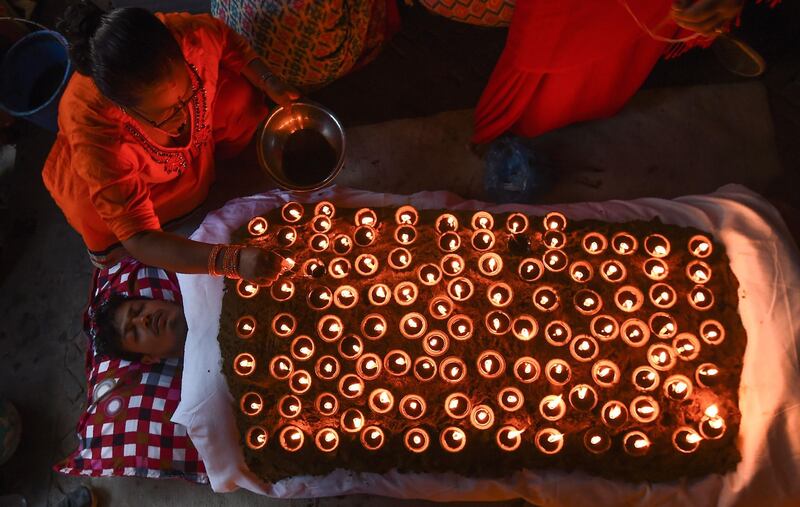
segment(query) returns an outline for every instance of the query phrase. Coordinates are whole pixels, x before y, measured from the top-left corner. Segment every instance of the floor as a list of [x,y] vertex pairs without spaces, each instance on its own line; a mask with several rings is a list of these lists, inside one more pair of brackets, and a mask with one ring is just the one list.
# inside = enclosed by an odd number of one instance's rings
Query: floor
[[[423,502],[380,499],[366,496],[288,501],[266,499],[244,492],[221,495],[211,493],[210,488],[182,482],[119,478],[94,480],[61,476],[49,468],[75,448],[74,426],[83,407],[85,380],[83,373],[85,340],[80,331],[80,314],[88,288],[90,269],[79,238],[69,227],[41,184],[39,173],[53,139],[52,135],[23,125],[14,169],[0,176],[0,265],[0,397],[8,398],[18,407],[24,422],[22,443],[12,460],[0,468],[0,495],[23,494],[29,506],[50,506],[79,484],[90,484],[100,493],[101,505],[128,506],[153,505],[240,506],[247,505],[353,507],[380,503],[389,506],[429,505]],[[683,63],[672,62],[659,66],[647,86],[615,118],[571,126],[529,142],[555,168],[560,177],[540,201],[546,203],[677,195],[711,191],[728,182],[738,182],[800,209],[794,183],[800,171],[800,69],[799,52],[775,53],[770,72],[763,79],[746,81],[725,77],[706,58],[691,54]],[[403,110],[403,96],[379,112],[369,108],[369,97],[355,106],[342,87],[356,83],[373,90],[390,69],[388,63],[378,60],[379,71],[369,69],[317,94],[349,124],[347,166],[335,183],[380,192],[410,193],[422,190],[447,189],[469,198],[483,196],[483,163],[466,148],[471,126],[470,96],[410,106]],[[272,186],[258,171],[251,153],[219,171],[224,174],[205,206],[182,227],[189,233],[207,212],[232,197],[264,191]],[[418,34],[411,33],[386,50],[389,56],[403,49],[406,56],[420,44]],[[469,64],[456,76],[467,76],[470,83],[492,68],[483,61]],[[505,506],[525,505],[520,500],[494,504]],[[498,34],[488,33],[490,45]]]

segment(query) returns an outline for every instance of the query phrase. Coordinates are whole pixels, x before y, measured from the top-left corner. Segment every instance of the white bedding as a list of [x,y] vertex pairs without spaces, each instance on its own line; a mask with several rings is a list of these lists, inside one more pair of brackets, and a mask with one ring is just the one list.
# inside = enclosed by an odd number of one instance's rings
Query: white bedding
[[[525,471],[503,480],[471,479],[453,475],[348,473],[340,470],[324,477],[297,476],[267,485],[256,478],[245,465],[226,383],[220,369],[221,356],[217,338],[224,280],[207,276],[179,275],[189,329],[186,346],[181,401],[172,421],[185,425],[206,466],[213,490],[223,492],[243,488],[274,497],[311,497],[361,493],[442,501],[471,500],[499,500],[520,497],[541,506],[604,505],[759,505],[800,505],[800,380],[798,356],[800,322],[800,256],[776,210],[762,198],[743,187],[730,184],[709,195],[689,196],[673,200],[649,199],[550,206],[495,206],[475,201],[464,201],[448,192],[424,192],[408,196],[373,193],[334,187],[303,197],[300,201],[326,199],[342,206],[389,206],[409,203],[419,208],[486,209],[492,211],[520,210],[534,215],[557,209],[573,220],[595,218],[614,222],[660,217],[664,222],[706,230],[726,246],[732,269],[740,283],[740,312],[748,337],[740,393],[741,424],[740,441],[742,460],[736,471],[723,476],[713,475],[695,481],[658,484],[627,484],[576,473]],[[191,238],[209,242],[226,242],[231,232],[252,216],[263,213],[297,196],[277,191],[232,201],[207,217]]]

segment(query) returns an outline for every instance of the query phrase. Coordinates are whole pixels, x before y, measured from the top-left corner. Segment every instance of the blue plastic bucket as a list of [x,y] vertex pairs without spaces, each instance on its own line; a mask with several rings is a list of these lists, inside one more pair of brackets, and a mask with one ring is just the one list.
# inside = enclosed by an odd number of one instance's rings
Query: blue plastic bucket
[[73,70],[68,54],[67,42],[62,35],[53,31],[43,30],[28,34],[16,42],[5,54],[0,65],[0,107],[13,116],[25,119],[43,128],[54,132],[58,130],[57,119],[59,101]]

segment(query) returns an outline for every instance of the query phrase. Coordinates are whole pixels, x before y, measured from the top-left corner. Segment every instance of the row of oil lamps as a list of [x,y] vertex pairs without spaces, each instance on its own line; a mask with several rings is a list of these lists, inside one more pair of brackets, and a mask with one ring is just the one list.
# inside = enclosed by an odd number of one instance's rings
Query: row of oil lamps
[[[706,408],[697,430],[687,425],[678,427],[672,434],[672,446],[681,453],[693,453],[698,449],[702,440],[717,440],[725,434],[726,425],[715,404]],[[628,409],[620,402],[609,402],[602,410],[603,422],[608,429],[600,427],[593,428],[584,433],[583,444],[588,451],[598,454],[608,451],[613,443],[609,432],[621,427]],[[368,425],[364,413],[356,408],[347,408],[338,419],[338,427],[347,434],[360,434],[360,441],[367,450],[376,451],[382,447],[386,438],[384,431],[378,425]],[[445,400],[445,409],[452,418],[467,419],[475,430],[487,430],[495,424],[495,414],[488,405],[471,406],[469,399],[463,393],[453,393]],[[533,443],[539,451],[548,454],[557,454],[564,446],[564,434],[553,426],[537,430],[533,437]],[[507,424],[500,427],[496,433],[496,444],[505,452],[519,449],[527,429]],[[622,441],[624,451],[631,456],[644,456],[651,450],[651,441],[643,431],[635,430],[624,433]],[[459,452],[465,448],[467,441],[467,431],[457,426],[448,426],[440,431],[439,443],[447,452]],[[281,448],[291,453],[301,449],[307,436],[298,425],[288,424],[280,430],[278,437]],[[405,431],[404,444],[409,451],[419,453],[428,449],[430,442],[429,432],[419,427],[414,427]],[[314,439],[317,450],[331,452],[338,448],[340,437],[335,427],[326,427],[316,432]],[[424,400],[416,395],[408,395],[401,400],[400,410],[406,410],[405,417],[412,420],[419,419],[424,413]],[[245,442],[251,449],[258,450],[266,445],[269,432],[262,426],[256,425],[249,428],[245,436]],[[640,414],[642,419],[654,420],[658,412],[644,396],[631,401],[631,414]],[[290,394],[279,401],[279,409],[284,418],[291,420],[300,413],[300,400]],[[563,399],[550,396],[543,399],[541,413],[546,421],[556,421],[553,415],[563,409]],[[334,415],[338,408],[338,402],[333,395],[324,392],[316,400],[317,409],[324,415]],[[373,394],[384,406],[393,403],[390,392],[376,389]],[[247,401],[254,406],[263,405],[261,398],[254,392],[244,396],[252,395]],[[381,414],[387,411],[373,406],[372,396],[369,407],[375,412]]]

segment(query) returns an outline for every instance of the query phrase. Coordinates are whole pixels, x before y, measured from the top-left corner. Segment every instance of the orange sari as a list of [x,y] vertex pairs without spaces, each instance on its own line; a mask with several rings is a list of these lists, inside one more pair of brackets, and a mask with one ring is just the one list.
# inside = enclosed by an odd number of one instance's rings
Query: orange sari
[[137,122],[99,92],[91,78],[77,74],[73,75],[60,102],[58,136],[45,164],[43,175],[45,185],[73,228],[81,234],[93,260],[102,265],[119,243],[142,231],[161,229],[161,224],[185,215],[202,203],[214,178],[214,155],[233,155],[246,146],[267,111],[263,95],[240,75],[244,66],[257,56],[243,39],[220,21],[209,16],[178,13],[157,15],[172,32],[193,72],[193,81],[200,89],[188,106],[191,130],[190,140],[185,147],[168,148],[156,144],[139,128]]

